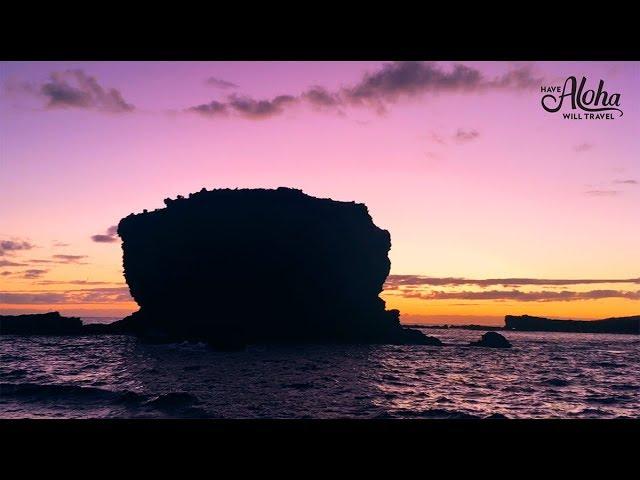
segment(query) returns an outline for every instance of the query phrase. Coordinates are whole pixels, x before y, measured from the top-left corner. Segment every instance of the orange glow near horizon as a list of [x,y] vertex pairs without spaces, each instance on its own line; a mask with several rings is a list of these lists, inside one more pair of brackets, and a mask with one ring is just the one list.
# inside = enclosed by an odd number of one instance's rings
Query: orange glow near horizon
[[[522,88],[451,89],[432,84],[420,91],[392,91],[373,102],[349,102],[334,110],[302,100],[312,85],[341,94],[390,66],[373,62],[0,62],[0,130],[3,136],[0,163],[0,242],[17,242],[10,248],[0,248],[0,313],[24,313],[54,310],[74,315],[122,317],[136,310],[123,277],[121,241],[107,232],[129,213],[164,207],[162,199],[213,188],[297,188],[312,196],[365,203],[375,224],[391,233],[391,273],[479,279],[534,279],[517,286],[437,283],[388,288],[381,295],[388,307],[400,309],[404,323],[501,323],[505,314],[527,314],[558,318],[591,319],[640,314],[640,282],[602,284],[599,279],[635,279],[640,277],[640,141],[638,115],[640,62],[535,62],[528,66],[535,82]],[[604,78],[608,92],[622,92],[624,115],[612,121],[570,121],[541,109],[539,78],[546,86],[570,75],[587,76],[591,85]],[[114,101],[53,107],[41,94],[43,85],[67,71],[84,72],[106,92],[117,91],[128,108],[114,113]],[[276,104],[265,114],[200,115],[192,109],[225,100],[231,94],[271,106],[270,100],[286,94],[301,99],[281,109]],[[519,78],[512,62],[462,62],[475,79]],[[594,284],[542,285],[539,279],[592,279]],[[204,81],[214,75],[237,87],[223,91]],[[452,72],[453,62],[435,62],[440,72]],[[574,296],[559,302],[553,292]]]

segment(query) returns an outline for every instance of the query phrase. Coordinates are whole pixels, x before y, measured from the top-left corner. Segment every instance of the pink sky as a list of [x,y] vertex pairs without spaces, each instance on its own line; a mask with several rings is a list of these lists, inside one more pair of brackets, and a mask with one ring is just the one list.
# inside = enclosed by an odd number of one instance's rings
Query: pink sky
[[[639,63],[597,62],[552,62],[526,64],[503,62],[462,62],[488,81],[522,68],[544,82],[523,88],[495,88],[447,89],[442,85],[385,98],[383,115],[370,105],[347,104],[337,108],[318,109],[304,102],[284,106],[282,113],[258,119],[232,114],[208,117],[184,110],[216,100],[226,103],[230,94],[268,100],[280,95],[298,96],[314,85],[336,93],[362,83],[365,73],[380,72],[385,62],[88,62],[0,63],[3,92],[0,98],[0,240],[25,241],[34,248],[7,252],[0,258],[15,264],[61,254],[87,256],[74,262],[0,267],[0,311],[38,311],[46,309],[120,315],[136,306],[110,297],[101,303],[28,303],[12,293],[64,292],[75,289],[116,288],[122,283],[120,243],[98,243],[90,240],[131,212],[162,207],[164,198],[215,187],[296,187],[312,195],[366,203],[376,224],[392,233],[392,273],[435,277],[559,279],[634,279],[640,277],[640,194]],[[409,297],[401,292],[386,292],[384,298],[408,317],[420,319],[465,316],[492,321],[510,312],[565,317],[590,318],[640,313],[639,283],[626,284],[528,285],[513,287],[443,286],[419,287],[422,293],[493,290],[546,291],[562,289],[578,292],[613,290],[631,295],[557,301],[477,300]],[[544,111],[540,105],[541,85],[560,85],[568,75],[586,76],[592,89],[603,78],[607,91],[621,93],[622,117],[612,120],[572,121]],[[116,88],[133,111],[110,113],[98,104],[47,109],[48,98],[40,93],[54,71],[80,70],[94,78],[102,88]],[[205,81],[211,77],[237,85],[223,89]],[[100,286],[72,286],[75,280],[106,282]],[[454,64],[440,61],[433,69],[450,73]],[[26,279],[27,269],[47,270]]]

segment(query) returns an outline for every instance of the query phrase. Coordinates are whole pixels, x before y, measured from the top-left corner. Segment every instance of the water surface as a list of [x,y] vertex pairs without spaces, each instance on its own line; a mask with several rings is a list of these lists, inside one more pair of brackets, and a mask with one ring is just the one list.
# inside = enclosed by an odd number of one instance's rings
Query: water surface
[[482,332],[448,329],[425,329],[450,345],[446,346],[251,346],[245,352],[218,353],[201,344],[144,345],[127,336],[8,336],[0,337],[0,418],[434,418],[593,418],[640,417],[640,340],[638,336],[589,334],[505,332],[515,348],[505,350],[465,347],[469,341],[478,339]]

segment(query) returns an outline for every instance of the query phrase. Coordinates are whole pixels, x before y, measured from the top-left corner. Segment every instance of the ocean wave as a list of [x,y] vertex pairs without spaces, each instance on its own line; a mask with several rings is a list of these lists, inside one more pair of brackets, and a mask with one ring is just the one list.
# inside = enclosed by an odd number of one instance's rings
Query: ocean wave
[[115,391],[92,387],[67,384],[46,384],[24,383],[0,383],[0,397],[18,397],[23,398],[27,397],[37,401],[45,401],[60,400],[71,401],[75,400],[82,401],[88,401],[92,400],[97,401],[120,401],[124,398],[132,398],[138,395],[133,392],[125,391]]

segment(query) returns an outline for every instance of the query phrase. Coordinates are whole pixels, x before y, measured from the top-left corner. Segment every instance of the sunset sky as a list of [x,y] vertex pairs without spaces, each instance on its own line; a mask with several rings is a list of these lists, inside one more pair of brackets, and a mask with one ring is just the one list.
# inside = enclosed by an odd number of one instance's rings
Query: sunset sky
[[[391,231],[391,273],[383,297],[390,308],[400,308],[404,323],[501,323],[504,314],[527,314],[566,318],[596,318],[640,314],[640,62],[440,62],[432,63],[376,62],[4,62],[0,66],[0,313],[23,313],[56,310],[69,314],[121,317],[137,309],[123,280],[120,241],[111,228],[128,213],[163,207],[163,199],[200,190],[227,187],[294,187],[310,195],[366,203],[376,225]],[[542,109],[540,86],[561,86],[567,76],[587,77],[587,88],[595,89],[602,78],[609,93],[620,93],[623,116],[610,120],[568,120]]]

